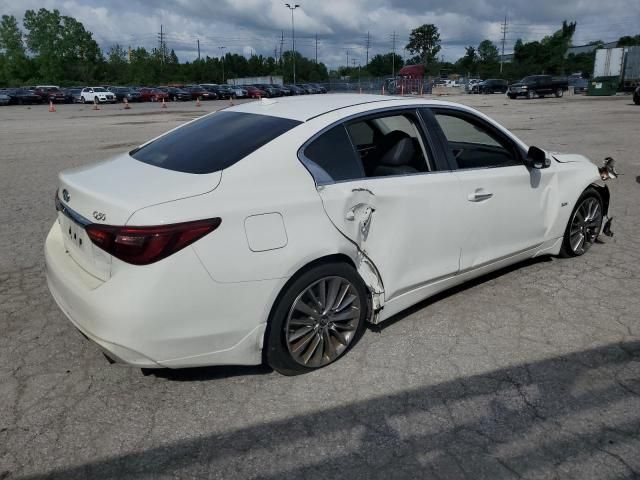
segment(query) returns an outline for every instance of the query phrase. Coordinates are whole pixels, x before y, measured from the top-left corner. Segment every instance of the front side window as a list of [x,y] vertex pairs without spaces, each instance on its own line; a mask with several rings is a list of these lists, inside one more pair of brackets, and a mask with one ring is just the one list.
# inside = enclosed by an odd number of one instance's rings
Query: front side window
[[466,115],[453,112],[440,112],[435,112],[435,117],[442,130],[447,142],[448,152],[455,161],[459,169],[468,169],[498,167],[517,165],[521,163],[515,146],[478,120]]

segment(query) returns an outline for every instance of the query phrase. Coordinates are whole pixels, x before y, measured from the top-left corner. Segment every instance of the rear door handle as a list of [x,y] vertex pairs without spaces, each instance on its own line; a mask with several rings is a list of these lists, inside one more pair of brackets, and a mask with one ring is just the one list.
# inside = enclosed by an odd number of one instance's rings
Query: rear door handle
[[482,189],[477,189],[475,192],[468,195],[468,200],[472,202],[478,202],[483,201],[489,199],[493,197],[493,193],[491,193],[487,192]]

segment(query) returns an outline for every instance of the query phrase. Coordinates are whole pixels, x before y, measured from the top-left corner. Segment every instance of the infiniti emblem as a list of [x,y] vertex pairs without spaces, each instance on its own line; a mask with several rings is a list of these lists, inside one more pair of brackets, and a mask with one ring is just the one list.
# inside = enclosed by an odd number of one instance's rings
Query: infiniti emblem
[[67,190],[65,189],[63,189],[62,196],[64,200],[64,201],[68,203],[70,200],[70,196]]
[[106,219],[106,214],[102,213],[103,212],[94,211],[93,213],[93,217],[98,221],[105,221]]

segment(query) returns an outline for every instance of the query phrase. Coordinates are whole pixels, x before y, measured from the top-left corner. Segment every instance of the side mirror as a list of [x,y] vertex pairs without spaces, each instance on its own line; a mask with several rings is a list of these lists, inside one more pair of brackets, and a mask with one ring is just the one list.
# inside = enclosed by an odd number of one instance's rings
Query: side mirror
[[539,148],[534,146],[531,146],[528,151],[525,161],[525,165],[529,168],[536,169],[540,169],[547,168],[551,165],[550,159],[547,158],[546,152]]

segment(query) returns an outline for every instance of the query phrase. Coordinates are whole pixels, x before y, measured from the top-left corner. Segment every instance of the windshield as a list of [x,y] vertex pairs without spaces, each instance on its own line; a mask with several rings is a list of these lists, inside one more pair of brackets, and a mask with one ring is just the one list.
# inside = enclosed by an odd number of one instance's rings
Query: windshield
[[94,92],[107,92],[107,90],[101,87],[95,87],[93,88]]

